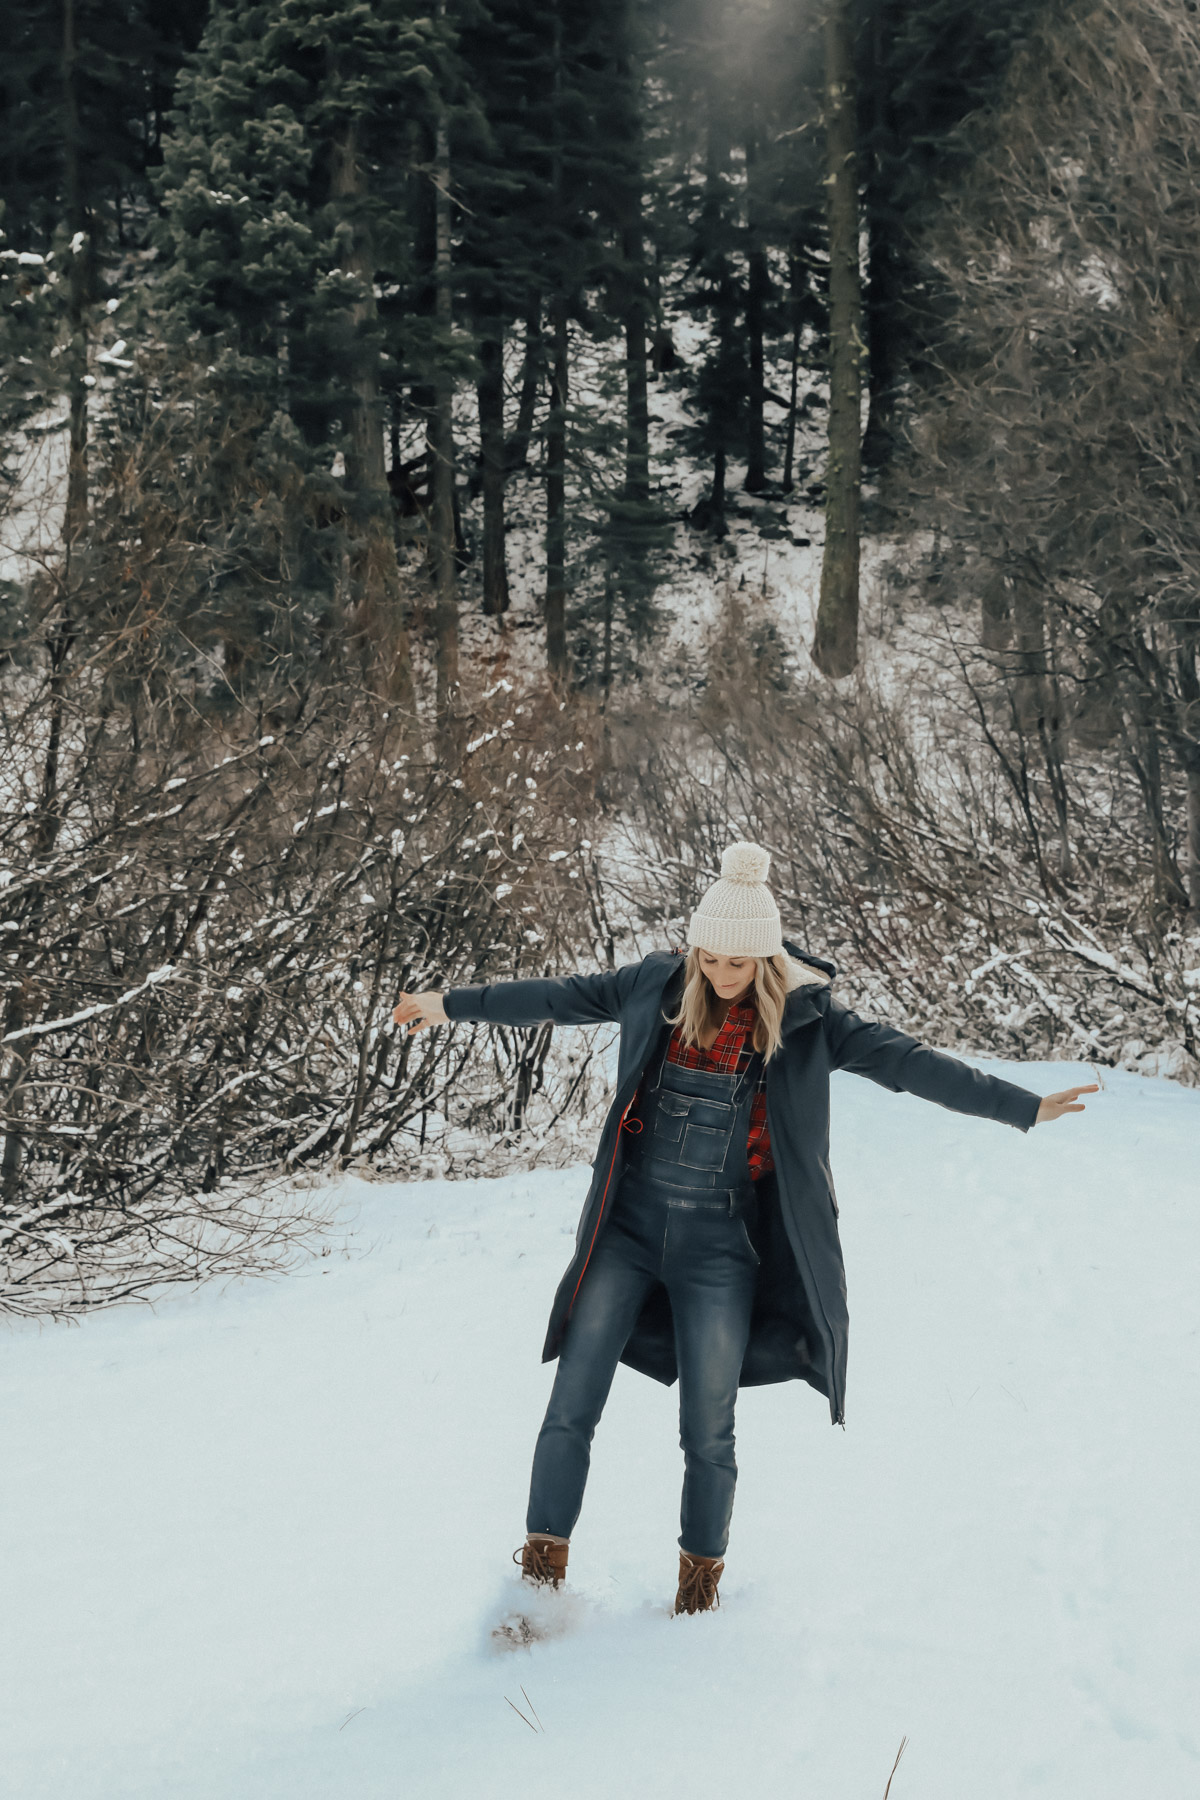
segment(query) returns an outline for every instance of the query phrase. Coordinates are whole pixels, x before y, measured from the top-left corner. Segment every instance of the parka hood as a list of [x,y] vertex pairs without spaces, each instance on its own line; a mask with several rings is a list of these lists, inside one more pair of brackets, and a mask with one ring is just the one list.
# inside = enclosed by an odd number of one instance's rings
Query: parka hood
[[802,948],[789,939],[783,938],[784,949],[794,958],[820,974],[813,973],[812,980],[819,981],[823,978],[831,981],[837,972],[835,963]]
[[790,956],[804,965],[807,979],[792,989],[785,1000],[782,1029],[785,1036],[797,1027],[809,1023],[827,1009],[830,996],[830,983],[836,972],[836,967],[832,962],[811,953],[785,938],[784,947]]

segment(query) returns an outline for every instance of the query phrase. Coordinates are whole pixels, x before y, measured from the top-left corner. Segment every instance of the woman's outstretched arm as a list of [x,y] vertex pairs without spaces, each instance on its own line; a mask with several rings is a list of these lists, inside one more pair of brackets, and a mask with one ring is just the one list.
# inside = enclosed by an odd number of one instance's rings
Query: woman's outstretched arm
[[959,1112],[995,1119],[1024,1130],[1085,1108],[1077,1101],[1080,1093],[1096,1091],[1096,1084],[1064,1091],[1044,1098],[1011,1082],[987,1075],[889,1025],[863,1019],[834,1000],[825,1018],[834,1067],[865,1076],[894,1091],[906,1091]]
[[638,963],[595,974],[483,984],[415,994],[401,994],[392,1016],[397,1024],[407,1024],[411,1034],[433,1024],[461,1021],[477,1021],[513,1026],[530,1026],[549,1021],[564,1024],[585,1024],[619,1020],[642,965]]

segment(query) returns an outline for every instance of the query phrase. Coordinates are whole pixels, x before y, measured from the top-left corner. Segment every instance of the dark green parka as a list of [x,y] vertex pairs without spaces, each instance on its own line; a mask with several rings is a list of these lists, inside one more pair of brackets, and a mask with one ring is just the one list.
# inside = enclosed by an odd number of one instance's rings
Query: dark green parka
[[[864,1020],[833,998],[828,982],[835,967],[786,942],[788,953],[806,965],[810,979],[789,993],[784,1007],[782,1049],[766,1064],[765,1093],[774,1172],[758,1184],[762,1201],[756,1245],[761,1261],[750,1340],[741,1374],[742,1386],[803,1378],[828,1398],[835,1424],[844,1419],[848,1324],[845,1278],[829,1154],[829,1075],[835,1069],[860,1074],[893,1091],[906,1091],[954,1110],[1028,1129],[1035,1123],[1040,1097],[1014,1084],[984,1074],[890,1026]],[[662,950],[612,972],[450,989],[443,997],[448,1018],[526,1028],[547,1021],[562,1024],[619,1023],[620,1035],[616,1090],[603,1130],[572,1258],[553,1303],[542,1360],[556,1357],[589,1260],[612,1209],[623,1159],[622,1123],[648,1064],[661,1050],[683,989],[684,955]],[[671,1317],[665,1290],[657,1288],[644,1308],[621,1359],[634,1368],[669,1385],[677,1376]]]

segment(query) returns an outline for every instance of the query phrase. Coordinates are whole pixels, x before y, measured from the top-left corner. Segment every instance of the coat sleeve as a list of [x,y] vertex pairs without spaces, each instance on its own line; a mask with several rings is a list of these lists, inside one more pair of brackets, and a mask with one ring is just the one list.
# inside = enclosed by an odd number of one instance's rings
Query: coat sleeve
[[834,1068],[865,1076],[892,1091],[907,1092],[958,1112],[1002,1121],[1027,1132],[1035,1124],[1041,1096],[1012,1083],[980,1072],[952,1056],[933,1050],[908,1034],[884,1024],[863,1019],[832,999],[825,1020]]
[[549,1021],[560,1024],[587,1024],[619,1020],[642,966],[638,963],[594,974],[577,974],[560,978],[522,980],[448,989],[442,999],[450,1021],[478,1021],[511,1026],[530,1026]]

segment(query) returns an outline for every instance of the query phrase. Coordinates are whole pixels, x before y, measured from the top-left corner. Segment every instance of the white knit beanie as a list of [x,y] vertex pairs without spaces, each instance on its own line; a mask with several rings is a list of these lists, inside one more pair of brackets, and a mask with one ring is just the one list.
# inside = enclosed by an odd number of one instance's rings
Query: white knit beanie
[[715,955],[764,957],[783,953],[780,914],[765,880],[770,866],[770,853],[758,844],[742,841],[730,845],[721,856],[721,878],[709,888],[691,917],[687,935],[689,945]]

